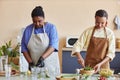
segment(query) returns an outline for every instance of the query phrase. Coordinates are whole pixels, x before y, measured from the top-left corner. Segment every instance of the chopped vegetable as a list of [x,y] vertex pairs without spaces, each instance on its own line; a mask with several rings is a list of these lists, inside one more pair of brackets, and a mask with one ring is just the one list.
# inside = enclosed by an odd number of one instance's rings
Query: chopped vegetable
[[100,75],[104,77],[108,77],[113,75],[114,71],[113,71],[109,69],[101,69],[99,73]]
[[89,66],[87,66],[83,69],[86,70],[93,70],[93,68]]

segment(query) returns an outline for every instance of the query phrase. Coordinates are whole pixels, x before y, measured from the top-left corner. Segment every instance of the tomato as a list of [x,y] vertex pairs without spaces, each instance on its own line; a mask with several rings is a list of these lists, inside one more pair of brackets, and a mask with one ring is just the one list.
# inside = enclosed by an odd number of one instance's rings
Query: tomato
[[102,75],[99,80],[107,80],[106,77],[102,77]]

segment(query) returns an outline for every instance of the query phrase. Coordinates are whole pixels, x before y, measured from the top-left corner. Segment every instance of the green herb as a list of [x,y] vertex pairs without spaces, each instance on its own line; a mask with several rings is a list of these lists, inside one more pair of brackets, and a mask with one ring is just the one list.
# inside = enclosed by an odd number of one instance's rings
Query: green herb
[[10,64],[12,67],[13,68],[17,70],[19,70],[19,65],[16,65],[12,62],[10,62]]
[[93,70],[93,68],[89,66],[87,66],[83,69],[86,70]]

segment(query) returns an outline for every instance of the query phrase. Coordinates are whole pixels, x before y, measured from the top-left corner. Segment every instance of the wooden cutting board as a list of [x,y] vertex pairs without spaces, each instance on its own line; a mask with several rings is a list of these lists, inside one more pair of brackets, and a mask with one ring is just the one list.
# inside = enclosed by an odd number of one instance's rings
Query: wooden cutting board
[[[20,75],[20,72],[16,71],[13,75],[13,72],[11,72],[11,76],[16,76]],[[0,71],[0,76],[5,76],[5,71]]]

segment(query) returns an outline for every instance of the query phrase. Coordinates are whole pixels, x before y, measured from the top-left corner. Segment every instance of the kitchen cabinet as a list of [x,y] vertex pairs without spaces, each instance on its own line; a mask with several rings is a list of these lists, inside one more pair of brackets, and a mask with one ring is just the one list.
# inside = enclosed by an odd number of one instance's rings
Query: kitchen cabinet
[[[82,66],[78,64],[77,59],[76,57],[71,57],[71,49],[65,50],[64,48],[62,51],[62,73],[75,73],[75,69],[80,68],[82,68]],[[120,72],[120,52],[118,49],[115,54],[116,54],[115,58],[113,59],[114,60],[110,62],[110,68],[115,70],[115,74]],[[85,58],[86,52],[84,49],[82,52],[81,50],[81,56],[82,54],[83,58]]]

